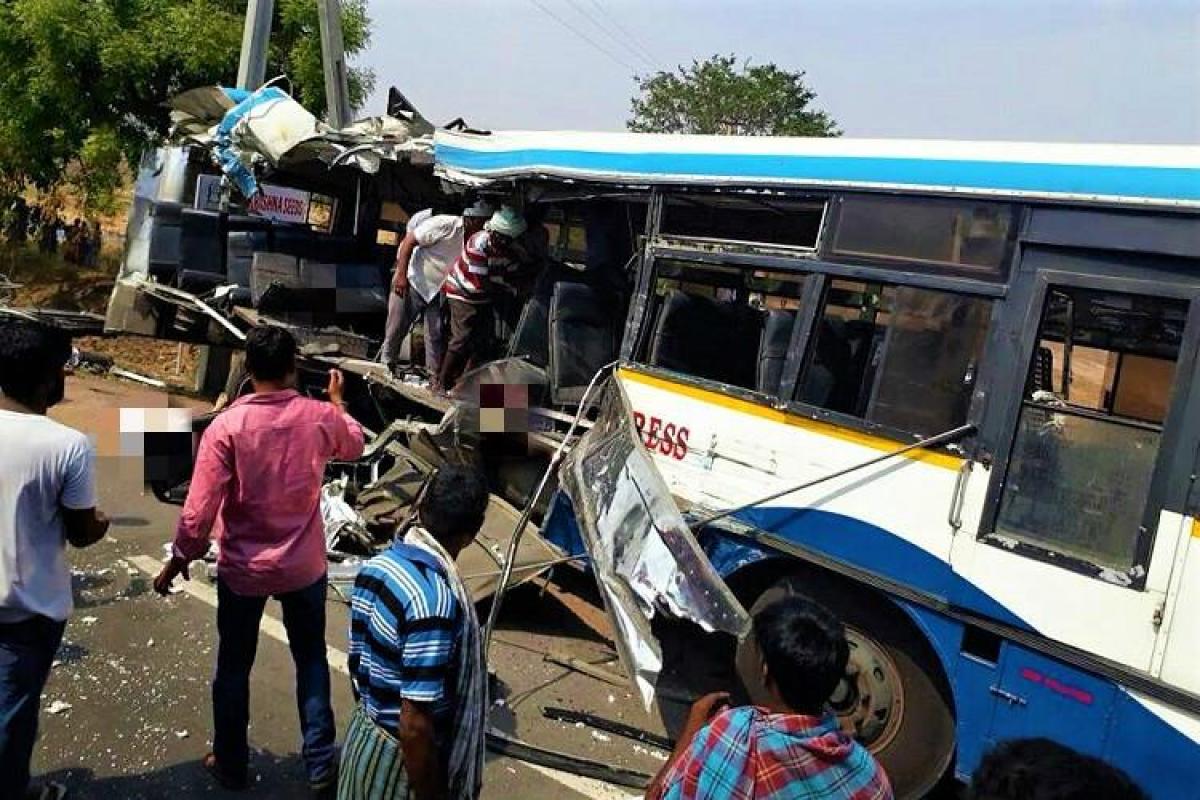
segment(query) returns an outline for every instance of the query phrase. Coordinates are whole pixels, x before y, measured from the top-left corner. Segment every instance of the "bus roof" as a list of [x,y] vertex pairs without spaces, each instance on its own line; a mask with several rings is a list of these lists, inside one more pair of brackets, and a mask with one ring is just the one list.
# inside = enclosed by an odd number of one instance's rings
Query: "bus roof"
[[563,131],[518,131],[477,134],[438,130],[435,136],[435,163],[439,174],[450,180],[479,186],[498,179],[544,177],[630,185],[673,185],[816,188],[861,188],[1200,208],[1200,145],[1131,145],[684,135]]

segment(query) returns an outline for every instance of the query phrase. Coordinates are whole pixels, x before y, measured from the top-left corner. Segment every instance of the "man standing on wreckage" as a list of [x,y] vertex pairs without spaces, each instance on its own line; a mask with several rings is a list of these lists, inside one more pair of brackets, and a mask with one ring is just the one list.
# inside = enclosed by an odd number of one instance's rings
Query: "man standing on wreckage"
[[398,248],[389,298],[385,334],[380,358],[392,374],[397,374],[400,347],[417,317],[423,315],[425,326],[425,364],[431,380],[436,390],[442,360],[447,346],[443,320],[444,306],[442,287],[448,271],[462,251],[464,241],[480,231],[495,210],[485,202],[481,201],[463,210],[461,216],[434,213],[433,209],[426,209],[413,215],[408,222],[405,236]]
[[336,729],[330,698],[330,679],[325,638],[327,577],[326,550],[318,499],[327,461],[359,459],[365,443],[361,426],[344,410],[342,373],[330,371],[327,403],[304,397],[296,391],[296,341],[285,329],[259,325],[246,338],[246,364],[255,392],[235,401],[217,417],[201,437],[193,478],[175,536],[173,556],[153,583],[156,592],[166,595],[176,575],[188,579],[187,564],[205,555],[214,531],[218,542],[218,655],[213,686],[213,752],[204,757],[204,766],[224,789],[241,789],[249,785],[249,679],[255,656],[260,622],[268,597],[279,599],[296,671],[298,708],[303,736],[302,753],[310,785],[317,793],[331,790],[337,779]]

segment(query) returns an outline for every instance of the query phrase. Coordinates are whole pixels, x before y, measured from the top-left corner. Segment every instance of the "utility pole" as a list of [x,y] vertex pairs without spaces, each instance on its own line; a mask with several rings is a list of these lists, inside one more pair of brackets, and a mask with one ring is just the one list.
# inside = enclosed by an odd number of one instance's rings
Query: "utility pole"
[[338,0],[317,0],[318,4],[325,88],[328,113],[328,121],[331,127],[339,130],[352,122],[347,83],[347,71],[344,52],[344,41],[341,22],[340,7]]
[[254,91],[260,87],[265,80],[266,65],[272,24],[274,0],[247,0],[247,7],[237,80],[238,88]]

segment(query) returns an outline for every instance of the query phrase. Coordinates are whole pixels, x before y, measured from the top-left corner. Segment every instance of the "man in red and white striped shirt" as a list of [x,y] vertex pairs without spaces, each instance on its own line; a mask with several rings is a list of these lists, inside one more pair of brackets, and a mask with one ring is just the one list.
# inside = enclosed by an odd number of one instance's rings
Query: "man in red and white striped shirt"
[[502,206],[485,224],[483,230],[467,238],[461,253],[447,274],[442,290],[447,297],[450,319],[450,339],[442,362],[438,384],[446,390],[452,388],[469,364],[485,350],[492,327],[492,304],[498,287],[516,268],[519,250],[514,240],[525,232],[526,223],[519,213],[509,206]]

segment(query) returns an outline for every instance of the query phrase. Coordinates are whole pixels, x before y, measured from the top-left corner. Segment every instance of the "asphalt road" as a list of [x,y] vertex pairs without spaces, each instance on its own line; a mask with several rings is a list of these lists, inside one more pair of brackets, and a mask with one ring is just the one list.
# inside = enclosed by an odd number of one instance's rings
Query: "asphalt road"
[[[167,396],[142,386],[93,377],[71,378],[66,401],[51,415],[96,437],[100,454],[100,505],[114,520],[109,536],[89,550],[71,552],[77,606],[42,700],[41,737],[34,757],[34,775],[65,782],[72,798],[184,798],[222,796],[198,764],[210,746],[210,682],[214,659],[215,629],[212,586],[197,575],[185,590],[164,599],[152,593],[148,572],[161,560],[179,512],[143,491],[141,461],[133,455],[120,455],[119,408],[164,407]],[[663,734],[663,716],[677,720],[681,706],[646,712],[627,690],[547,662],[545,652],[556,651],[596,664],[616,657],[603,635],[604,617],[584,580],[525,586],[513,592],[503,612],[490,663],[503,685],[503,702],[493,709],[493,723],[531,743],[651,774],[666,757],[662,751],[585,728],[543,719],[541,706],[554,705],[584,710]],[[292,798],[308,796],[301,764],[291,659],[276,622],[264,622],[252,682],[251,739],[256,798]],[[638,793],[506,758],[488,756],[484,798],[626,798]],[[337,597],[330,596],[327,639],[332,652],[335,711],[341,726],[348,721],[353,702],[343,663],[347,637],[347,609]],[[173,398],[171,404],[204,407],[201,403]],[[278,621],[278,605],[271,603],[267,614]]]

